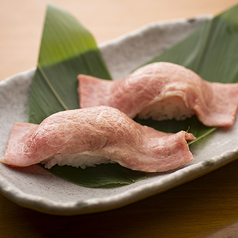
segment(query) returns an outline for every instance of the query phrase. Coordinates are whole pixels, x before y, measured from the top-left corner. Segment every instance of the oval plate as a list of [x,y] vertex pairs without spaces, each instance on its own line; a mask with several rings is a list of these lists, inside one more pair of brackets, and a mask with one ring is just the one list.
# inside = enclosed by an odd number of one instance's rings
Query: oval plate
[[[127,205],[155,194],[159,193],[208,173],[236,159],[238,154],[238,122],[236,121],[233,127],[228,129],[219,129],[210,135],[191,146],[191,150],[196,160],[179,169],[166,173],[162,173],[150,174],[147,179],[139,181],[133,184],[117,188],[101,189],[88,188],[79,186],[66,181],[53,175],[37,165],[26,168],[12,168],[6,165],[0,164],[0,189],[3,194],[11,200],[19,205],[49,214],[69,215],[91,213],[113,209]],[[114,80],[120,79],[127,75],[135,68],[141,65],[185,37],[207,20],[212,16],[207,15],[188,20],[183,19],[163,22],[153,23],[142,28],[113,40],[100,45],[100,49],[110,72]],[[28,118],[29,98],[29,92],[35,68],[28,71],[18,74],[0,82],[0,158],[4,155],[10,132],[14,122],[27,122]]]

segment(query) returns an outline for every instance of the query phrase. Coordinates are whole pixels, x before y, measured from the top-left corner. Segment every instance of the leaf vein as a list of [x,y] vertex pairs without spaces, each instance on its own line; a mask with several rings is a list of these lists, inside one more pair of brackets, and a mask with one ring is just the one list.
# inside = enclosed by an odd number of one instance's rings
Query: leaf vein
[[38,64],[38,68],[40,72],[45,80],[45,81],[51,90],[54,95],[65,110],[69,110],[68,108],[61,99],[60,97],[50,82],[50,81],[44,72],[41,66]]

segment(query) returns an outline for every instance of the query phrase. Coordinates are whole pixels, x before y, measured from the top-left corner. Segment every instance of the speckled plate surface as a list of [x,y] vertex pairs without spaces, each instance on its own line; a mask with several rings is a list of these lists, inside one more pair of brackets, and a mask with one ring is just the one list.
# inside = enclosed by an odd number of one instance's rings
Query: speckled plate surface
[[[147,179],[139,181],[133,184],[117,188],[109,189],[95,189],[82,187],[68,182],[55,176],[36,165],[26,168],[11,168],[0,163],[0,190],[7,197],[19,205],[50,214],[68,215],[90,213],[114,209],[134,202],[169,189],[198,177],[222,166],[237,158],[238,154],[238,124],[237,120],[232,128],[215,130],[215,132],[191,146],[191,151],[196,159],[182,168],[168,173],[163,173],[151,174]],[[129,72],[169,47],[186,36],[212,16],[199,16],[194,19],[188,20],[183,19],[164,22],[153,23],[138,30],[101,45],[100,49],[113,78],[116,80],[126,76]],[[28,116],[29,90],[35,69],[30,70],[16,75],[0,82],[0,158],[4,155],[9,135],[14,122],[27,122]]]

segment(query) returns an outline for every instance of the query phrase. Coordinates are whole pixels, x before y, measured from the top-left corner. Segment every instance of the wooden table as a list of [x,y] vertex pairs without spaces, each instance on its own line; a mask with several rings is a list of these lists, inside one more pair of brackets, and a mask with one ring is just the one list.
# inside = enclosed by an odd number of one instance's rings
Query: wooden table
[[[106,237],[121,237],[125,238],[154,237],[184,238],[189,237],[238,237],[238,160],[212,173],[173,189],[128,206],[115,210],[95,214],[66,217],[55,216],[43,214],[18,206],[0,195],[0,237]],[[52,0],[52,2],[64,8],[70,12],[93,33],[98,43],[109,40],[154,21],[165,20],[177,18],[188,18],[196,15],[209,13],[216,14],[236,4],[237,0],[201,0],[197,1],[181,0],[169,0],[165,1],[159,0],[92,0],[82,1],[74,0]],[[44,17],[46,1],[30,0],[2,0],[0,10],[0,80],[17,73],[36,66]]]

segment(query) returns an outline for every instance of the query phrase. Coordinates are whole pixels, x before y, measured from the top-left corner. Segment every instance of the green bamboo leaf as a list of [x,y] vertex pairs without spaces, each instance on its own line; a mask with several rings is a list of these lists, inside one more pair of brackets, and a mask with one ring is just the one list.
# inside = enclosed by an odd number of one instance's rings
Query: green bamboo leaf
[[[238,83],[238,4],[232,8],[218,15],[206,23],[188,37],[161,54],[150,61],[146,63],[149,63],[163,61],[170,62],[185,66],[198,74],[204,79],[211,82],[232,83]],[[193,143],[212,132],[216,129],[214,128],[210,128],[205,126],[197,120],[196,116],[181,122],[175,121],[175,120],[159,122],[154,122],[151,120],[143,120],[135,119],[141,123],[156,128],[156,129],[168,132],[176,132],[182,129],[186,130],[190,128],[189,132],[193,133],[198,138]]]
[[194,116],[181,121],[178,121],[174,119],[170,120],[159,121],[159,122],[152,119],[141,119],[137,117],[134,120],[139,123],[143,125],[149,126],[159,131],[169,132],[171,133],[175,133],[182,130],[187,131],[193,134],[196,138],[195,140],[188,142],[189,145],[194,143],[200,139],[206,136],[215,130],[217,128],[211,127],[212,128],[207,127],[200,122],[197,118],[198,117]]
[[89,167],[85,169],[71,167],[69,166],[63,166],[61,167],[57,165],[49,169],[45,169],[52,173],[73,183],[78,184],[82,186],[96,188],[111,188],[130,184],[135,182],[146,178],[146,173],[141,172],[137,171],[136,172],[121,166],[116,163],[111,164],[101,164],[94,167]]
[[233,83],[238,81],[238,4],[232,8],[218,15],[206,23],[188,37],[153,59],[149,62],[165,61],[179,64],[189,68],[200,75],[204,79],[212,82]]
[[77,85],[77,76],[79,73],[84,74],[111,79],[96,43],[92,35],[72,16],[63,10],[49,3],[47,9],[40,50],[37,68],[32,85],[30,99],[30,105],[29,122],[38,124],[44,119],[50,115],[59,111],[79,108]]
[[[47,9],[39,56],[37,68],[33,80],[30,97],[30,103],[29,122],[37,124],[50,115],[59,111],[79,108],[77,86],[77,75],[81,73],[107,79],[111,78],[93,37],[77,20],[68,13],[61,9],[49,3]],[[48,171],[60,177],[84,186],[93,187],[106,187],[124,185],[134,182],[145,177],[145,173],[126,169],[119,165],[101,165],[94,168],[79,169],[67,166],[62,167],[56,166]]]

